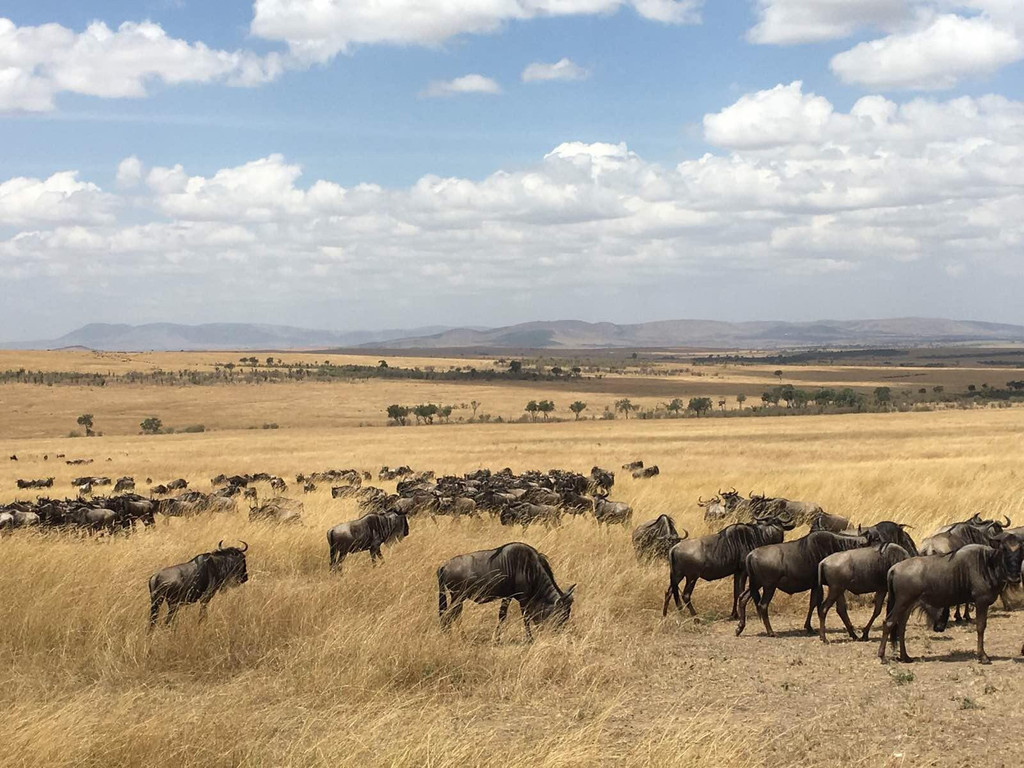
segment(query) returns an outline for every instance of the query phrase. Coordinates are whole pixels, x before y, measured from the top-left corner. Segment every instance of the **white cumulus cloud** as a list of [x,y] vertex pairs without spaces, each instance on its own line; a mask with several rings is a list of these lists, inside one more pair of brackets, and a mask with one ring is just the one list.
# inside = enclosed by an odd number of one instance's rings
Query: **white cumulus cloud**
[[575,81],[584,79],[589,76],[589,71],[575,63],[568,58],[563,58],[554,63],[535,62],[530,64],[522,71],[521,78],[523,82],[554,81]]
[[1012,29],[984,16],[967,18],[952,14],[944,14],[935,18],[923,28],[862,43],[832,58],[831,70],[844,81],[871,88],[892,89],[949,89],[966,77],[990,74],[1003,66],[1024,59],[1024,41]]
[[324,62],[358,44],[438,45],[458,35],[494,32],[505,23],[545,17],[608,14],[629,6],[642,17],[658,22],[675,24],[696,22],[702,0],[447,0],[443,2],[425,2],[421,0],[255,0],[251,32],[258,37],[287,43],[292,54],[301,60]]
[[157,24],[150,22],[126,22],[113,30],[102,22],[93,22],[81,33],[55,23],[20,27],[7,18],[0,18],[0,111],[47,111],[55,108],[55,98],[62,91],[107,98],[138,98],[146,95],[153,83],[175,84],[219,82],[239,86],[253,86],[275,79],[283,72],[285,58],[276,52],[261,57],[249,51],[225,51],[212,49],[201,42],[192,43],[171,37]]
[[429,98],[451,96],[462,94],[501,94],[501,86],[494,79],[478,74],[473,73],[445,81],[433,81],[421,92],[421,96]]

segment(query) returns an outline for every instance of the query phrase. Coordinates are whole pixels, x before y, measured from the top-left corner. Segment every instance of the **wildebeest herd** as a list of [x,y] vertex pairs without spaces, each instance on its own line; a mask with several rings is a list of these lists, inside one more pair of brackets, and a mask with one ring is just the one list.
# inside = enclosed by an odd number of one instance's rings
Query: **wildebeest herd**
[[[733,579],[732,619],[737,620],[736,635],[744,632],[748,605],[752,601],[767,635],[775,636],[768,610],[776,592],[810,593],[804,629],[826,643],[826,618],[833,605],[851,638],[863,640],[886,605],[878,656],[884,660],[887,643],[898,644],[901,661],[911,661],[904,640],[908,621],[915,608],[925,613],[934,632],[944,631],[955,608],[954,622],[969,621],[974,606],[980,662],[990,661],[983,645],[989,607],[1001,596],[1007,609],[1006,589],[1021,582],[1024,529],[978,515],[941,527],[916,545],[906,526],[889,520],[858,526],[813,504],[751,493],[745,498],[732,489],[698,501],[706,521],[716,532],[693,538],[667,514],[637,526],[631,534],[635,554],[641,563],[668,562],[669,580],[662,608],[666,616],[670,602],[696,616],[692,595],[699,580]],[[634,512],[628,504],[608,500],[615,473],[594,466],[589,475],[563,470],[515,472],[482,469],[457,477],[382,466],[377,478],[397,481],[395,494],[365,483],[372,475],[352,469],[299,474],[295,482],[307,493],[328,482],[333,498],[354,498],[363,514],[327,530],[330,570],[338,571],[348,555],[368,551],[373,564],[383,560],[382,547],[410,535],[410,518],[481,518],[484,513],[504,525],[558,527],[565,516],[587,516],[599,525],[630,524]],[[301,523],[302,503],[280,495],[259,501],[254,484],[264,482],[280,493],[288,486],[281,477],[260,473],[212,477],[213,493],[186,490],[175,497],[155,498],[189,486],[183,479],[152,486],[149,498],[134,493],[134,478],[119,478],[112,496],[90,496],[93,486],[110,485],[110,478],[76,478],[77,499],[42,498],[0,506],[0,533],[19,527],[114,535],[153,525],[157,515],[177,517],[234,512],[238,495],[249,497],[250,522]],[[532,640],[531,623],[564,624],[570,617],[575,585],[562,591],[546,556],[527,544],[516,542],[451,558],[438,568],[438,609],[442,629],[447,631],[460,615],[464,601],[499,602],[499,632],[512,599],[519,603],[527,637]],[[225,548],[222,541],[215,550],[157,572],[150,579],[150,629],[155,625],[161,604],[167,604],[166,624],[171,623],[180,605],[199,602],[201,622],[209,602],[222,588],[247,582],[246,546]],[[873,595],[873,614],[859,635],[850,620],[846,594]],[[638,461],[622,465],[636,480],[659,475]],[[786,542],[785,535],[801,524],[810,527],[807,535]],[[18,487],[53,487],[49,480]],[[818,612],[817,632],[811,622]]]

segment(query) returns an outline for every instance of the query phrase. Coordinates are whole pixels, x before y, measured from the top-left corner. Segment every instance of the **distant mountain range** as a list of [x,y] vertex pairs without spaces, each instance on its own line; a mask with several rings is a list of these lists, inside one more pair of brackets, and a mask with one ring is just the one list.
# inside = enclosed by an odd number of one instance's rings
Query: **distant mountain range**
[[9,349],[52,349],[79,347],[105,351],[245,350],[350,347],[379,343],[394,339],[436,334],[449,330],[448,325],[396,330],[338,332],[266,324],[222,323],[194,325],[159,323],[139,325],[93,323],[82,327],[56,339],[39,341],[7,343],[0,346]]
[[439,326],[397,330],[338,332],[271,325],[235,323],[192,325],[161,323],[137,325],[90,324],[54,340],[0,344],[7,349],[49,349],[79,347],[108,351],[235,350],[324,349],[332,348],[419,349],[485,348],[490,349],[552,349],[690,347],[719,349],[886,345],[898,346],[976,342],[1024,342],[1024,326],[972,321],[919,318],[873,319],[869,320],[796,322],[762,321],[737,323],[705,320],[674,320],[632,324],[590,323],[578,321],[539,321],[497,328],[455,328]]

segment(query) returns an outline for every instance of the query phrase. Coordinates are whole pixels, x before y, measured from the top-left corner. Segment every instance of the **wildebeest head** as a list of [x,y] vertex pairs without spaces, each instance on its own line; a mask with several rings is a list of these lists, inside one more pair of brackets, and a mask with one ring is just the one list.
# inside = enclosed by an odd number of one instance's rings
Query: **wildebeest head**
[[996,572],[998,576],[1011,584],[1021,584],[1021,568],[1024,561],[1024,550],[1019,539],[1011,534],[998,534],[997,541],[993,542],[995,551],[989,558],[989,564]]
[[576,586],[574,583],[553,602],[540,603],[534,606],[532,612],[532,620],[539,622],[550,622],[553,627],[558,628],[565,624],[570,617],[573,600],[573,593]]
[[248,548],[247,542],[242,541],[242,548],[234,547],[224,547],[222,540],[215,551],[210,553],[212,557],[216,558],[226,586],[240,585],[248,581],[247,565],[245,553]]

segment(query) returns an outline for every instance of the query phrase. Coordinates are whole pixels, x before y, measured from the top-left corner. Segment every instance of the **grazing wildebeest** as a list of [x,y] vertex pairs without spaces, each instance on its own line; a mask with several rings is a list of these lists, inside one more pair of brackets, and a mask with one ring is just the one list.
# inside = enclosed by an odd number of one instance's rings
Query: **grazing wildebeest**
[[441,630],[446,631],[461,614],[464,601],[471,600],[477,603],[485,603],[500,599],[498,633],[506,617],[511,600],[517,600],[521,610],[527,639],[533,641],[530,624],[551,620],[557,628],[569,620],[575,584],[563,592],[558,586],[547,558],[529,545],[519,542],[513,542],[494,549],[477,551],[452,558],[437,570]]
[[[683,602],[693,616],[697,615],[690,598],[698,580],[714,581],[732,575],[734,582],[731,618],[737,618],[737,605],[746,580],[746,556],[758,547],[783,542],[786,530],[793,530],[793,521],[772,516],[759,519],[753,523],[739,523],[728,526],[719,532],[675,545],[669,552],[670,578],[663,607],[663,616],[667,614],[670,597],[674,599],[677,609],[681,611]],[[685,578],[686,582],[680,601],[679,585]]]
[[305,482],[303,485],[303,492],[308,494],[317,491],[317,486],[312,482]]
[[133,477],[125,476],[118,479],[114,487],[114,493],[133,492],[135,488],[135,481]]
[[16,484],[19,489],[46,488],[52,487],[54,478],[50,477],[45,479],[33,479],[29,480],[21,479],[17,479]]
[[100,508],[81,505],[71,510],[71,516],[78,526],[90,533],[105,531],[109,534],[113,534],[117,521],[117,515],[113,510],[106,508]]
[[641,524],[635,528],[632,534],[632,541],[638,560],[644,560],[667,559],[669,551],[678,543],[688,538],[690,534],[684,528],[682,537],[678,534],[674,521],[670,516],[663,514],[657,518]]
[[854,530],[849,519],[838,515],[829,514],[822,512],[814,517],[810,523],[810,531],[816,531],[821,530],[836,533],[847,531],[853,532]]
[[[1004,528],[1011,525],[1009,518],[1004,516],[1005,525],[996,521],[983,519],[976,512],[972,517],[965,521],[944,526],[922,541],[920,552],[921,556],[941,555],[948,554],[970,544],[994,545]],[[954,619],[955,623],[970,622],[970,604],[956,605]],[[934,624],[937,632],[939,628],[941,622]],[[961,607],[964,613],[961,617]]]
[[340,486],[333,486],[331,489],[331,494],[332,498],[345,498],[356,495],[360,488],[356,485],[342,485]]
[[264,521],[279,524],[300,524],[303,507],[301,502],[284,497],[277,497],[266,500],[262,503],[251,501],[249,517],[250,522]]
[[166,484],[166,488],[169,490],[184,490],[188,488],[188,481],[182,478],[178,478]]
[[594,496],[594,514],[598,524],[617,524],[628,525],[632,519],[633,511],[629,505],[623,502],[612,502],[608,501],[605,495]]
[[828,591],[818,608],[819,622],[819,635],[822,642],[826,644],[826,617],[833,604],[851,637],[857,640],[857,635],[849,618],[845,596],[846,591],[860,595],[874,592],[874,609],[871,617],[864,628],[860,640],[867,641],[873,623],[881,612],[887,591],[886,573],[894,565],[912,556],[907,550],[896,544],[885,543],[877,546],[838,552],[823,559],[818,567],[818,580],[822,591],[827,587]]
[[562,495],[562,505],[567,514],[576,515],[580,515],[594,512],[594,500],[586,495],[574,492],[567,492]]
[[983,665],[991,662],[983,647],[988,609],[1007,585],[1020,583],[1023,550],[1017,537],[1000,534],[994,547],[978,544],[969,544],[947,555],[914,557],[892,567],[887,576],[888,602],[878,657],[884,661],[887,640],[899,641],[901,662],[912,662],[905,645],[906,624],[913,608],[921,604],[932,612],[965,603],[974,603],[976,610],[977,648],[978,659]]
[[330,553],[330,569],[339,570],[347,554],[364,551],[370,551],[371,563],[375,566],[378,559],[382,561],[381,546],[392,541],[399,541],[409,534],[408,518],[403,514],[392,512],[385,513],[369,513],[357,519],[339,524],[328,530],[327,537]]
[[653,464],[653,466],[632,471],[632,477],[635,479],[648,479],[656,476],[660,474],[659,466]]
[[166,485],[158,484],[150,489],[151,494],[160,495],[167,495],[170,491]]
[[214,551],[198,555],[188,562],[164,568],[149,578],[150,608],[149,630],[155,626],[161,603],[166,602],[167,608],[165,623],[169,626],[181,604],[200,603],[199,623],[206,618],[207,605],[217,592],[224,587],[246,583],[248,579],[245,553],[249,546],[243,541],[243,548],[231,547],[225,548],[222,541]]
[[641,459],[621,465],[623,470],[631,471],[644,468],[644,463]]
[[597,492],[602,491],[606,493],[614,486],[614,472],[602,469],[594,465],[591,470],[588,489],[592,492]]
[[506,506],[499,512],[499,520],[502,525],[521,525],[525,528],[538,521],[548,527],[559,525],[562,511],[556,506],[524,503],[514,503]]
[[822,531],[816,531],[794,541],[764,546],[753,550],[746,558],[746,570],[749,581],[748,587],[741,596],[738,605],[739,622],[736,631],[737,635],[741,634],[746,625],[746,604],[753,599],[768,636],[775,637],[770,621],[768,610],[775,592],[780,589],[790,595],[810,590],[809,606],[804,628],[809,634],[814,632],[810,619],[821,600],[821,591],[818,581],[818,564],[827,556],[838,552],[868,545],[868,539],[858,536],[849,536]]
[[6,529],[13,529],[15,526],[15,521],[14,514],[10,512],[4,511],[0,513],[0,532]]
[[10,462],[11,461],[18,461],[18,459],[17,455],[13,454],[9,457]]

